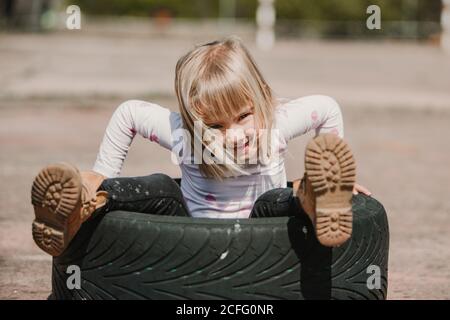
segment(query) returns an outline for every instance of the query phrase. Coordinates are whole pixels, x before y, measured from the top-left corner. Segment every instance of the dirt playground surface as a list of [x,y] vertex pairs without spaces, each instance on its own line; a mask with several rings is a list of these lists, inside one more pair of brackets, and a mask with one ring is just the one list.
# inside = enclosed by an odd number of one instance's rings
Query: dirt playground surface
[[[387,210],[391,234],[388,299],[450,299],[450,58],[438,46],[426,43],[394,41],[365,41],[277,40],[276,46],[269,52],[258,51],[254,43],[254,36],[244,36],[244,40],[277,96],[294,98],[317,93],[331,96],[340,103],[344,117],[346,139],[353,149],[357,163],[357,181],[370,189]],[[186,35],[155,35],[150,24],[125,23],[115,19],[109,24],[84,23],[82,30],[39,34],[17,33],[0,33],[0,299],[46,299],[51,290],[51,258],[38,249],[31,236],[33,213],[30,197],[32,179],[44,165],[66,160],[84,170],[92,167],[106,126],[114,109],[126,99],[142,98],[177,110],[173,92],[174,69],[177,59],[194,45],[216,39],[215,35],[205,34],[210,28],[196,26]],[[134,142],[124,166],[122,176],[134,176],[162,172],[179,177],[179,169],[171,163],[169,152],[138,136]],[[288,179],[294,179],[303,176],[303,151],[308,137],[302,137],[290,143],[287,164]],[[246,29],[238,24],[232,33]]]
[[[347,139],[354,152],[358,164],[357,181],[370,189],[375,197],[383,203],[388,214],[391,236],[388,299],[450,299],[450,204],[448,197],[450,186],[450,142],[450,113],[438,112],[378,110],[343,108]],[[95,160],[97,149],[110,116],[120,100],[101,101],[89,108],[72,103],[66,106],[62,103],[36,101],[3,103],[0,113],[0,234],[0,299],[46,299],[51,290],[51,259],[37,248],[31,237],[32,207],[30,203],[30,189],[32,181],[39,169],[46,164],[63,160],[71,162],[83,169],[89,169]],[[165,172],[172,176],[179,176],[178,168],[171,163],[169,153],[151,142],[140,137],[135,139],[124,167],[123,175],[144,175],[156,172]],[[290,153],[287,159],[288,178],[293,179],[303,174],[303,152],[307,137],[301,137],[290,144]],[[175,100],[152,100],[176,110]],[[36,108],[44,104],[47,108]]]

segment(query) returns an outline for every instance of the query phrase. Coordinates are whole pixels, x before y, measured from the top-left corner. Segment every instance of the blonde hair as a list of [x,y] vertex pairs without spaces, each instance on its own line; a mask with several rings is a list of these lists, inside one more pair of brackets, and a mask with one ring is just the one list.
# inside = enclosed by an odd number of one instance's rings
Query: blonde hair
[[[191,142],[192,148],[196,138],[202,142],[202,150],[208,147],[200,136],[195,136],[194,121],[200,121],[205,114],[213,115],[217,118],[228,117],[239,112],[242,107],[251,103],[254,109],[256,128],[270,130],[273,124],[274,104],[272,91],[264,79],[252,57],[239,38],[232,36],[220,41],[216,41],[197,46],[178,60],[176,67],[175,89],[185,129],[187,129],[192,137]],[[208,165],[202,161],[199,165],[200,172],[205,176],[221,180],[223,178],[230,175],[247,174],[243,168],[232,161],[224,164],[213,163]],[[202,130],[209,129],[202,123]]]

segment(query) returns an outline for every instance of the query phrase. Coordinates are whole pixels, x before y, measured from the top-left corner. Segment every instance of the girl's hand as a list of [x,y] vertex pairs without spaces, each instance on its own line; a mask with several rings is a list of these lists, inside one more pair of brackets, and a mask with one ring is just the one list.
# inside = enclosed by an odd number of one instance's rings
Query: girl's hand
[[356,183],[355,182],[353,190],[353,194],[356,195],[360,192],[368,196],[371,196],[372,194],[368,189],[363,186],[360,185]]

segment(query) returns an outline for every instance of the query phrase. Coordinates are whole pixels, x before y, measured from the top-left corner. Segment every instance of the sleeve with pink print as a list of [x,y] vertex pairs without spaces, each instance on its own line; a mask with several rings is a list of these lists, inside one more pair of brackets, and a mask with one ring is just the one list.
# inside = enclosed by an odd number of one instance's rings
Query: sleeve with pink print
[[109,178],[119,176],[125,159],[133,139],[136,134],[140,135],[144,138],[156,143],[170,150],[172,149],[173,142],[172,137],[172,132],[181,126],[181,118],[179,114],[156,104],[138,100],[130,100],[123,103],[116,109],[109,122],[94,165],[93,170]]
[[283,137],[287,141],[304,134],[314,129],[316,134],[325,133],[333,133],[343,137],[344,131],[342,114],[338,104],[333,98],[322,95],[312,95],[296,99],[283,103],[277,107],[275,115],[276,127],[280,130]]

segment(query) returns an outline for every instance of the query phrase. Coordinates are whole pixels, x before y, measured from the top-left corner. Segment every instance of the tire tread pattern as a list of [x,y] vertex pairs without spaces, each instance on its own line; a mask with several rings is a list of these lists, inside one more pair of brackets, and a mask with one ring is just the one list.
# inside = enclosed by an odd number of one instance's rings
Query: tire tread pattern
[[[376,199],[359,194],[352,199],[354,217],[352,237],[342,246],[335,248],[322,247],[318,242],[311,224],[306,217],[261,218],[240,220],[198,219],[183,217],[173,217],[117,211],[93,218],[85,223],[66,251],[61,256],[53,258],[52,285],[52,298],[57,299],[386,299],[388,271],[389,231],[386,213],[382,205]],[[78,265],[81,270],[81,289],[69,290],[65,284],[70,275],[65,272],[69,265]],[[381,288],[370,290],[367,286],[367,268],[371,265],[379,266],[381,273]]]

